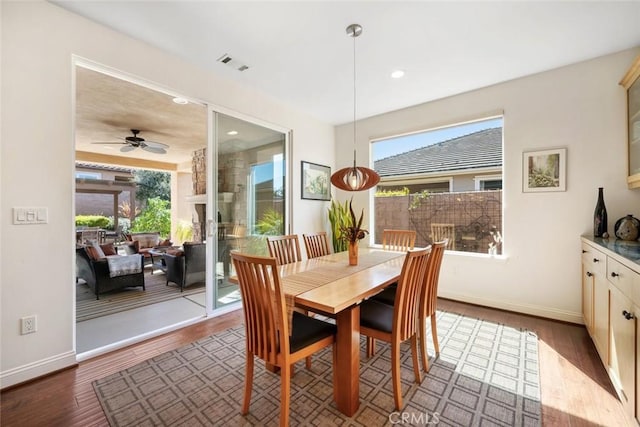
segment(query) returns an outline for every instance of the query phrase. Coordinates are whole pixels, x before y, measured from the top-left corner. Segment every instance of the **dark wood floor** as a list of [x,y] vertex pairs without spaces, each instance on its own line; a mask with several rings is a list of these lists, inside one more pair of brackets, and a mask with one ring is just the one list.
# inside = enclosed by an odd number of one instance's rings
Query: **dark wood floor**
[[[584,327],[444,300],[440,300],[438,308],[535,331],[539,338],[539,352],[544,426],[632,426],[626,417],[592,343]],[[149,358],[242,323],[242,311],[236,311],[231,313],[82,362],[78,366],[29,383],[11,388],[1,393],[0,423],[3,427],[20,426],[104,426],[108,425],[91,385],[92,381],[124,369]]]

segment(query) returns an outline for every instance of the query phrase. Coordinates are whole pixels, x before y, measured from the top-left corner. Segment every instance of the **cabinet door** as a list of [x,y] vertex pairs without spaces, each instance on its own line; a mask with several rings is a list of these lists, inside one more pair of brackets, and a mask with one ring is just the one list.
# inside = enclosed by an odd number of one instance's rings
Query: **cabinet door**
[[[638,330],[639,327],[637,317],[636,320],[636,356],[635,360],[636,364],[635,368],[636,378],[636,388],[635,392],[636,396],[636,412],[635,416],[638,423],[640,424],[640,333]],[[636,305],[635,304],[634,309],[636,316],[640,315],[640,306]]]
[[612,379],[619,392],[623,405],[629,414],[633,415],[636,400],[635,393],[635,371],[637,363],[635,359],[636,343],[636,320],[633,314],[633,306],[630,299],[621,293],[614,285],[609,286],[610,296],[610,353],[609,366]]
[[582,277],[582,310],[584,323],[590,335],[593,337],[594,332],[593,325],[594,278],[593,273],[589,270],[589,266],[584,263],[583,262],[582,267],[583,272]]
[[609,297],[608,282],[603,273],[595,272],[593,278],[593,285],[594,289],[593,294],[593,340],[601,359],[606,366],[608,364],[609,334]]

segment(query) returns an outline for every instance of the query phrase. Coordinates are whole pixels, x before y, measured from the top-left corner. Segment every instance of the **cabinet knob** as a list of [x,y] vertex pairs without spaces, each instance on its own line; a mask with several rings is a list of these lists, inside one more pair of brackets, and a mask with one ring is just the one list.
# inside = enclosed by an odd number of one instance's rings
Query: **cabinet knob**
[[600,261],[599,259],[595,258],[593,258],[593,262],[596,263]]
[[611,273],[611,277],[619,277],[620,275],[620,274],[613,272]]
[[622,315],[626,318],[624,319],[630,320],[634,319],[635,316],[631,313],[626,310],[623,310]]
[[586,274],[588,277],[592,277],[594,275],[592,273],[587,271]]

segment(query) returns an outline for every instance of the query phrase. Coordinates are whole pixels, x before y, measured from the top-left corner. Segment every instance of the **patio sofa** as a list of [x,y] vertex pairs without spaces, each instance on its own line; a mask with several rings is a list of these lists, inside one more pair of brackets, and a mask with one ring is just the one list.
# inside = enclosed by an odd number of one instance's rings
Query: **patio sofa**
[[[91,246],[80,246],[76,248],[76,273],[77,279],[83,279],[89,287],[96,295],[96,299],[99,299],[101,294],[116,290],[133,287],[141,287],[145,291],[143,256],[139,254],[126,255],[122,256],[117,254],[112,245],[105,245],[101,247],[104,257],[97,257]],[[126,270],[114,271],[118,262],[122,263],[123,260],[129,263]],[[138,267],[135,271],[131,268],[132,264]],[[109,250],[109,246],[113,249]],[[108,258],[116,258],[109,260]]]
[[169,239],[163,240],[160,236],[160,232],[137,232],[135,233],[129,233],[125,235],[126,241],[132,242],[136,243],[138,252],[144,256],[145,264],[151,261],[151,254],[148,252],[158,247],[168,247],[172,245],[172,243]]

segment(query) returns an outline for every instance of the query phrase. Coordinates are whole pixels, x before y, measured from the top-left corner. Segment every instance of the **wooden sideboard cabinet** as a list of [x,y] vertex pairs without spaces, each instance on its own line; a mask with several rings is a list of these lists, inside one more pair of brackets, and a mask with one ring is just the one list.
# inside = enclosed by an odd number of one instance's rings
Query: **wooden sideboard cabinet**
[[629,188],[640,188],[640,55],[634,62],[620,83],[627,90],[627,115],[628,137],[628,176],[627,180]]
[[640,427],[640,335],[638,318],[640,314],[640,242],[625,242],[613,239],[582,237],[582,306],[584,322],[610,378],[627,413]]

